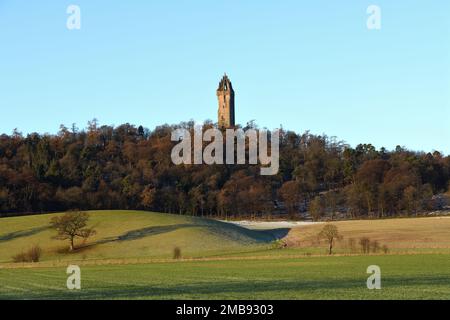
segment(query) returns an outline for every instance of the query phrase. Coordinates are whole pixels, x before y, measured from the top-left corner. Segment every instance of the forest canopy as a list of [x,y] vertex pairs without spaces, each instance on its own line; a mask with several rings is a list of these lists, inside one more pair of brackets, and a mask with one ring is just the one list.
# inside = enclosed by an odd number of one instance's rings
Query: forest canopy
[[[194,129],[193,121],[172,125],[163,125],[151,130],[128,124],[117,126],[101,126],[93,119],[84,130],[78,130],[74,124],[70,129],[62,125],[56,135],[32,133],[24,136],[19,132],[0,136],[0,214],[5,215],[62,211],[76,209],[84,210],[105,209],[139,209],[181,214],[225,216],[270,216],[276,214],[288,214],[297,219],[306,214],[317,220],[325,216],[353,218],[358,217],[380,217],[396,215],[412,215],[435,209],[434,195],[448,191],[450,176],[450,157],[437,152],[429,153],[408,150],[399,146],[395,150],[377,149],[370,144],[361,144],[353,148],[341,141],[325,135],[316,135],[306,132],[301,134],[281,129],[280,134],[280,170],[276,176],[260,176],[258,165],[187,165],[175,166],[171,161],[171,150],[175,143],[171,141],[171,131],[177,128]],[[204,129],[213,127],[212,122],[204,122]],[[253,122],[243,129],[257,128]]]

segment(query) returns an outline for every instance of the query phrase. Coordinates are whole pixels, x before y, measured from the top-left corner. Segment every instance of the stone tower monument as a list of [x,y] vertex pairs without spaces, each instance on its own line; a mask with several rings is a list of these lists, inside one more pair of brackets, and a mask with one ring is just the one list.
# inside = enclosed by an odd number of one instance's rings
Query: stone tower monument
[[233,89],[232,84],[227,75],[225,74],[219,84],[219,88],[217,89],[218,105],[218,122],[219,128],[227,128],[235,126],[235,94]]

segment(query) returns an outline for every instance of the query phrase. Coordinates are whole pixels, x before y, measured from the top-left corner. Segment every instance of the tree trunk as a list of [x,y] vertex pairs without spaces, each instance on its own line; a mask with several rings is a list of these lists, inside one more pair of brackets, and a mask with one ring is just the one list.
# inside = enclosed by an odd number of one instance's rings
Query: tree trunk
[[330,242],[329,247],[329,255],[332,255],[332,250],[333,246],[332,242]]
[[70,251],[74,251],[75,249],[75,243],[74,245],[75,240],[74,242],[75,237],[73,236],[71,236],[70,239]]
[[71,237],[70,240],[70,251],[74,251],[74,237]]

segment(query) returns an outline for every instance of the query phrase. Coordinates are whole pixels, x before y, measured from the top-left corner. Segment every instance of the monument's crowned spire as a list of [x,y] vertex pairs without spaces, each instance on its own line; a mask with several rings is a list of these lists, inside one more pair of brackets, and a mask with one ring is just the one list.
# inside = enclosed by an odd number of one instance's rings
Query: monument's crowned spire
[[220,81],[218,90],[226,91],[231,90],[231,91],[233,90],[231,81],[230,80],[226,74],[227,73],[225,73],[221,81]]

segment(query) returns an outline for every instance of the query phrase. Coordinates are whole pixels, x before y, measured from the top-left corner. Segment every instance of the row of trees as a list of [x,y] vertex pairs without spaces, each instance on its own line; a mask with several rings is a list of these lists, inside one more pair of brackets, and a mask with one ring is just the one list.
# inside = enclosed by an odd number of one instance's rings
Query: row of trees
[[[97,120],[92,120],[84,130],[62,126],[57,135],[41,135],[36,133],[25,136],[16,131],[11,135],[0,135],[0,210],[2,214],[57,211],[75,209],[141,209],[183,214],[228,216],[269,215],[276,213],[288,213],[294,217],[307,210],[316,220],[325,215],[345,214],[350,217],[367,216],[384,216],[400,214],[414,214],[431,208],[433,195],[447,190],[450,178],[450,157],[445,157],[438,152],[430,153],[413,152],[400,147],[393,151],[377,150],[370,144],[363,144],[353,148],[338,140],[325,136],[281,130],[280,143],[280,172],[274,176],[260,176],[258,166],[246,165],[204,165],[176,166],[172,164],[170,153],[175,143],[171,141],[171,131],[181,127],[193,130],[194,122],[189,122],[171,126],[164,125],[151,130],[126,124],[117,127],[99,126]],[[205,122],[204,129],[214,126],[211,122]],[[251,123],[245,129],[257,127]]]

